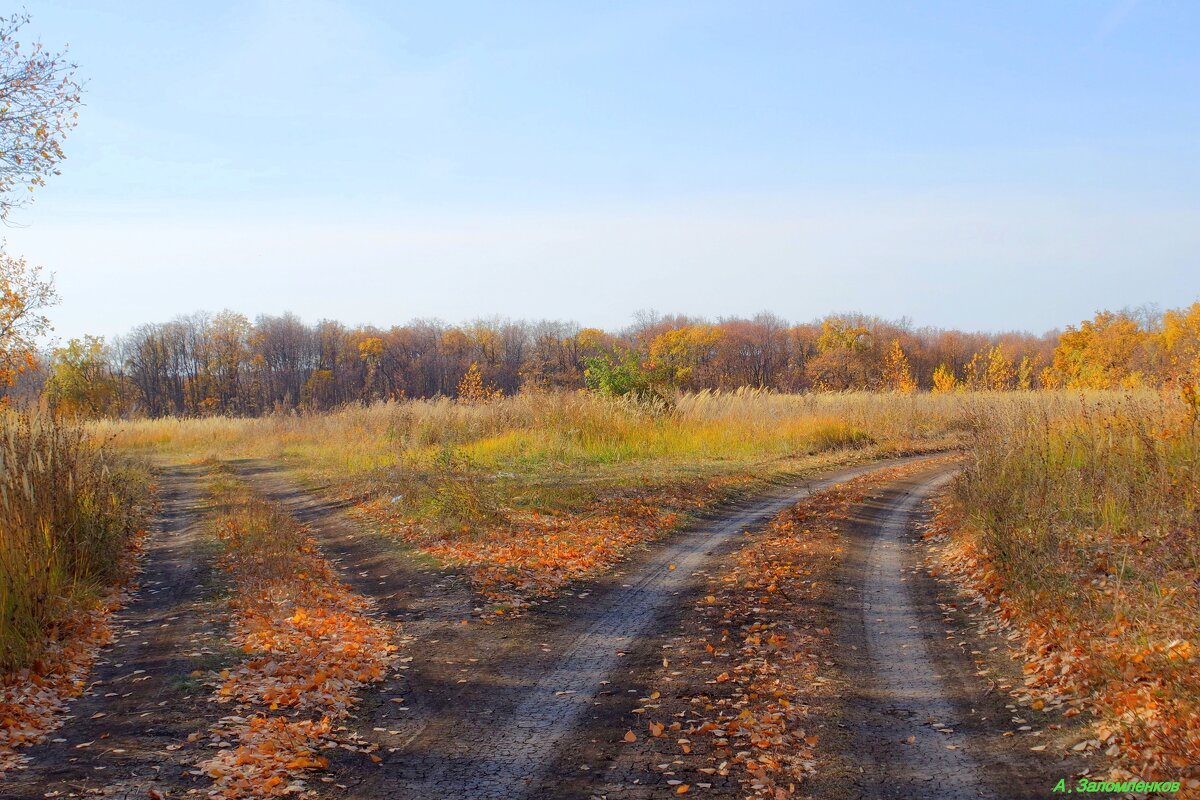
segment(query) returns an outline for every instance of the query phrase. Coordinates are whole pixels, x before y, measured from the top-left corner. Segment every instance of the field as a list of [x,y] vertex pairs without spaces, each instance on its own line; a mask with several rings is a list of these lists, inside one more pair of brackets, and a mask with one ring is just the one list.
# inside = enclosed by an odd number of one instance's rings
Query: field
[[[849,753],[896,734],[910,746],[877,756],[882,774],[965,769],[980,786],[1020,777],[1035,797],[1059,779],[1179,781],[1196,788],[1200,723],[1195,646],[1200,570],[1200,431],[1187,395],[1147,391],[782,394],[746,390],[676,395],[670,402],[645,403],[582,392],[528,392],[508,397],[387,402],[317,413],[238,418],[100,420],[79,426],[10,417],[9,463],[41,463],[35,452],[52,453],[90,480],[87,549],[43,535],[14,509],[6,531],[26,531],[19,547],[7,547],[5,603],[24,625],[4,629],[9,714],[28,699],[31,675],[73,676],[44,686],[39,714],[6,719],[10,788],[19,798],[45,789],[37,754],[55,764],[54,742],[20,749],[62,723],[61,706],[82,691],[61,739],[76,748],[112,733],[113,745],[66,771],[114,767],[125,789],[164,796],[196,789],[229,797],[330,792],[369,765],[353,796],[422,796],[432,790],[505,797],[530,774],[569,797],[596,791],[785,797],[836,792]],[[129,701],[175,693],[179,706],[150,737],[106,719],[104,695],[76,682],[100,643],[154,628],[148,652],[179,651],[178,674],[148,673]],[[157,609],[133,596],[124,612],[104,587],[126,586],[139,545],[147,478],[132,463],[157,476],[159,536],[175,531],[171,549],[141,555],[142,583],[155,576],[157,558],[196,584],[187,591],[152,587]],[[894,722],[856,690],[890,696],[899,679],[929,686],[931,716],[962,717],[953,726]],[[930,527],[893,562],[873,542],[904,536],[928,516],[924,497],[935,498]],[[65,638],[78,642],[77,664],[47,667],[35,642]],[[877,620],[843,597],[893,591],[901,610]],[[901,677],[879,642],[926,652]],[[942,623],[985,657],[938,645]],[[136,764],[161,757],[172,773],[146,778]],[[933,675],[932,666],[967,677],[957,690]],[[36,557],[51,564],[56,587],[42,587]],[[33,602],[39,592],[65,598],[53,609]],[[580,772],[576,762],[609,764],[603,773]],[[911,642],[906,630],[935,626]]]

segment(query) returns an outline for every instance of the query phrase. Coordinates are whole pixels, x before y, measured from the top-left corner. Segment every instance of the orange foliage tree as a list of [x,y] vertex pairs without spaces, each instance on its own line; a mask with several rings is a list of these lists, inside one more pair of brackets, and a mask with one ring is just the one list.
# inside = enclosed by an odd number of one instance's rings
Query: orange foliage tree
[[1141,377],[1137,369],[1137,357],[1151,336],[1128,314],[1102,311],[1091,320],[1084,320],[1077,329],[1071,325],[1061,336],[1054,352],[1053,368],[1061,375],[1066,387],[1074,389],[1110,389],[1126,387],[1140,383]]
[[35,366],[37,349],[36,339],[51,329],[49,321],[43,311],[58,301],[52,279],[43,277],[40,268],[28,266],[23,258],[15,258],[0,252],[0,391],[13,385],[18,375]]

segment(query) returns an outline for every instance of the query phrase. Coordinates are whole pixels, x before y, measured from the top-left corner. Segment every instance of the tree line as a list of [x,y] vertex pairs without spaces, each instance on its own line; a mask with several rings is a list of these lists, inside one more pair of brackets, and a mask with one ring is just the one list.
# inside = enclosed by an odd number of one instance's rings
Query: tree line
[[41,392],[59,412],[85,416],[145,416],[256,415],[297,410],[321,411],[350,403],[465,395],[474,399],[537,389],[591,389],[614,394],[733,389],[749,386],[788,392],[866,390],[910,391],[1015,390],[1046,388],[1115,388],[1195,382],[1200,374],[1200,302],[1185,309],[1163,313],[1102,312],[1077,326],[1041,336],[1019,333],[987,334],[928,328],[859,314],[833,316],[808,324],[791,324],[771,314],[715,321],[640,313],[634,324],[616,334],[561,321],[481,320],[459,326],[426,319],[391,328],[351,327],[328,320],[309,325],[293,314],[250,318],[231,312],[193,314],[163,323],[143,325],[110,343],[94,336],[72,341],[50,353],[41,374]]

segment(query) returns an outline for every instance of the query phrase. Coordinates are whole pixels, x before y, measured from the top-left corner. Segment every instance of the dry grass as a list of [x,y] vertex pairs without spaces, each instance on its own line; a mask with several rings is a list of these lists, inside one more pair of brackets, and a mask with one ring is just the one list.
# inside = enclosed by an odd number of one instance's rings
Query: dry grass
[[100,647],[111,639],[109,617],[119,599],[114,586],[129,575],[136,536],[144,522],[146,474],[94,447],[80,429],[52,418],[0,409],[0,774],[19,762],[18,749],[34,744],[61,722],[67,701],[79,694],[85,685],[84,678]]
[[977,398],[866,394],[790,396],[757,391],[681,395],[667,410],[585,393],[525,394],[484,403],[429,400],[347,408],[331,414],[247,419],[156,420],[98,424],[97,432],[128,448],[200,459],[263,458],[289,464],[309,480],[359,500],[358,507],[375,524],[442,562],[466,569],[479,591],[497,603],[521,606],[535,597],[555,592],[567,582],[604,571],[634,548],[675,527],[692,513],[757,480],[858,458],[945,447],[954,443],[964,417],[963,409]]
[[403,498],[404,511],[424,519],[448,517],[449,527],[461,527],[460,501],[437,494],[454,491],[442,478],[451,473],[460,483],[474,475],[471,498],[481,498],[490,483],[494,496],[478,508],[485,521],[496,504],[535,508],[583,505],[598,491],[736,472],[770,473],[786,469],[788,460],[835,452],[886,453],[940,448],[953,444],[960,430],[964,406],[975,398],[861,394],[797,396],[743,391],[682,395],[668,412],[584,393],[524,394],[480,405],[441,399],[349,407],[330,414],[245,418],[162,419],[97,423],[95,431],[126,449],[199,458],[265,458],[294,466],[313,481],[332,482],[351,494]]
[[1171,396],[1142,393],[1086,397],[1050,396],[972,419],[970,446],[974,459],[956,486],[951,510],[961,570],[1027,633],[1027,702],[1052,703],[1064,696],[1081,698],[1101,716],[1094,745],[1146,778],[1200,778],[1200,671],[1196,656],[1200,622],[1200,432],[1187,404]]
[[144,524],[146,505],[146,474],[94,445],[79,427],[45,416],[7,410],[0,412],[0,621],[0,674],[30,665],[56,636],[57,629],[74,621],[75,616],[93,606],[100,596],[127,574],[129,537]]
[[944,442],[962,416],[961,409],[972,397],[861,393],[832,395],[780,395],[757,391],[682,395],[671,410],[661,410],[584,393],[524,394],[484,404],[461,403],[445,399],[382,403],[367,407],[348,407],[330,414],[240,418],[167,419],[101,422],[95,429],[103,435],[113,434],[122,447],[179,453],[266,456],[345,473],[360,474],[395,466],[451,447],[482,466],[536,469],[563,464],[575,468],[644,462],[753,461],[870,445],[906,449]]

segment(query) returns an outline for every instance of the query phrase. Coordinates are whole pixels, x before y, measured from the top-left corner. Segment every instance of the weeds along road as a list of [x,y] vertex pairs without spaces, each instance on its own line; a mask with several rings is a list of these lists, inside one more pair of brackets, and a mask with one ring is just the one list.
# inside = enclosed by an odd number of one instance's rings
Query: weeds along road
[[166,792],[207,783],[183,774],[188,766],[178,745],[218,714],[207,700],[208,691],[188,677],[192,671],[209,667],[221,633],[212,629],[219,616],[212,601],[211,555],[202,544],[201,472],[191,467],[168,468],[159,474],[160,511],[147,539],[140,565],[139,586],[113,620],[113,643],[101,651],[83,696],[72,702],[64,725],[44,743],[26,750],[27,766],[0,777],[0,797],[10,800],[51,796],[83,796],[146,797],[150,786]]
[[[760,525],[783,508],[821,489],[905,459],[843,469],[798,485],[782,486],[668,538],[622,572],[596,581],[586,602],[578,598],[497,626],[445,624],[471,611],[441,585],[395,562],[374,573],[368,544],[339,553],[337,542],[346,543],[345,524],[336,509],[295,508],[319,531],[332,531],[334,539],[318,536],[332,557],[341,557],[346,578],[360,591],[372,593],[382,604],[408,581],[421,581],[442,592],[440,599],[420,598],[409,583],[415,613],[405,629],[416,637],[415,658],[403,681],[384,688],[379,698],[365,702],[358,715],[362,740],[378,744],[385,760],[376,768],[355,757],[335,757],[330,767],[341,798],[512,798],[558,796],[555,764],[561,747],[575,736],[587,736],[595,698],[631,668],[626,656],[657,636],[663,615],[672,611],[696,582],[695,575],[737,544],[741,533]],[[258,477],[258,485],[278,500],[298,496],[266,472]],[[399,693],[403,703],[386,702],[388,693]]]

